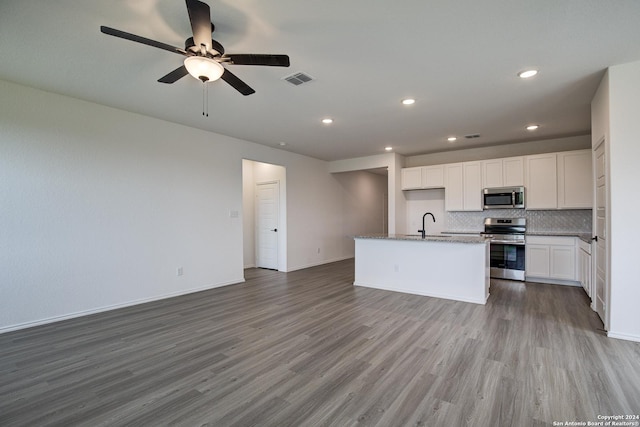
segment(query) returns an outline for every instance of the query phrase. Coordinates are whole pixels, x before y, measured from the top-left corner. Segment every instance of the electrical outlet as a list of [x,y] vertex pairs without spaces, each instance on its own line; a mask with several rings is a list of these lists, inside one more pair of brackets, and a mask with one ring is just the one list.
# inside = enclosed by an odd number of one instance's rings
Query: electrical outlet
[[178,276],[182,276],[183,274],[183,267],[178,267],[176,270],[176,275]]

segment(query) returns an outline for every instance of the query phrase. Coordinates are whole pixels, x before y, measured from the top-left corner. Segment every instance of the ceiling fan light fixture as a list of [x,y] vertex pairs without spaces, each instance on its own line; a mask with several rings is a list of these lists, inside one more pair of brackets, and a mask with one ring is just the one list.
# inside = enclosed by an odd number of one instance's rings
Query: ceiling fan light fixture
[[190,75],[199,80],[206,82],[218,80],[224,72],[224,67],[216,61],[210,58],[198,56],[189,56],[184,60],[184,65]]
[[538,70],[534,69],[529,69],[531,70],[526,70],[519,73],[518,74],[519,77],[523,79],[531,78],[532,77],[538,74]]

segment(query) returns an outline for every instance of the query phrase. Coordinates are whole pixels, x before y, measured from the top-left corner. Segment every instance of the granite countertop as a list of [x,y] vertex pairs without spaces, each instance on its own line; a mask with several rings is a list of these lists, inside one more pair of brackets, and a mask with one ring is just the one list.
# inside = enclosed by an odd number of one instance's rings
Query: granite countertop
[[410,235],[396,234],[398,235],[390,234],[374,234],[370,235],[354,236],[355,239],[370,239],[391,240],[414,241],[439,242],[460,243],[488,243],[490,240],[482,236],[476,235],[471,236],[453,235],[442,234],[440,235],[427,235],[424,239],[419,235]]
[[443,231],[442,234],[464,235],[481,235],[482,231],[483,230],[474,231],[476,230],[466,230],[468,231],[462,230],[458,230],[454,231]]
[[571,237],[578,237],[583,241],[587,243],[591,243],[591,239],[592,237],[591,233],[587,233],[571,231],[527,231],[525,236],[548,236]]

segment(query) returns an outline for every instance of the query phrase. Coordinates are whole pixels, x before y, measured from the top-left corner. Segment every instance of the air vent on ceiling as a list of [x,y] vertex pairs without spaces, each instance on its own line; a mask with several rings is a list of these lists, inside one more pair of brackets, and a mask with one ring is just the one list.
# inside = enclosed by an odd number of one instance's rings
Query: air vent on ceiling
[[480,134],[470,134],[463,136],[467,139],[471,139],[478,138],[480,137]]
[[298,72],[293,74],[292,74],[283,78],[283,80],[284,80],[296,86],[309,82],[315,79],[307,74],[303,72]]

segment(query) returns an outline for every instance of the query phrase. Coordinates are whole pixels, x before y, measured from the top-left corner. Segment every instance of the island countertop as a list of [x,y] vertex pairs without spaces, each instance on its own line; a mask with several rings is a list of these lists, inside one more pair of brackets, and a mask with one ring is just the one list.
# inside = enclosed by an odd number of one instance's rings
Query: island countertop
[[356,239],[368,239],[391,240],[413,241],[436,242],[465,243],[470,243],[474,244],[483,243],[489,243],[489,239],[483,236],[475,235],[477,236],[465,235],[449,235],[445,234],[439,235],[428,235],[423,239],[421,235],[391,234],[371,234],[369,235],[362,235],[353,237]]

